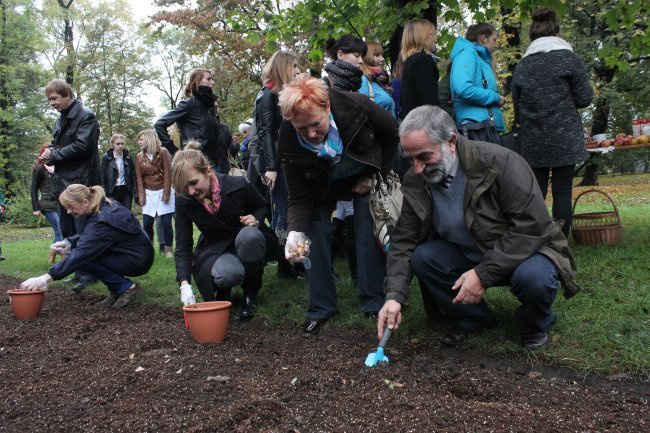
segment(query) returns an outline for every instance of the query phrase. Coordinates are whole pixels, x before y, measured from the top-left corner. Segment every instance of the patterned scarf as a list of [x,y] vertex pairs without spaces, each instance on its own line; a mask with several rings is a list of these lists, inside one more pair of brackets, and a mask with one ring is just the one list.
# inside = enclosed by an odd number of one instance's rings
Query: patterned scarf
[[360,68],[354,66],[348,62],[343,60],[336,60],[325,65],[324,70],[328,73],[328,77],[332,83],[334,89],[341,91],[351,91],[356,92],[361,86],[363,73]]
[[211,173],[210,185],[211,195],[211,200],[207,201],[207,200],[202,201],[201,203],[208,213],[215,215],[218,213],[221,203],[221,188],[215,173]]
[[330,112],[329,121],[330,126],[328,132],[326,140],[318,145],[314,145],[305,140],[301,135],[297,133],[298,140],[301,146],[311,152],[315,153],[317,157],[329,160],[331,163],[336,164],[340,161],[340,156],[343,151],[342,139],[341,139],[336,125],[333,118],[333,116]]
[[442,59],[440,57],[432,53],[429,53],[429,55],[434,61],[437,65]]
[[392,91],[389,86],[389,75],[383,67],[379,66],[373,66],[375,67],[370,67],[370,71],[372,76],[372,81],[377,83],[386,90]]

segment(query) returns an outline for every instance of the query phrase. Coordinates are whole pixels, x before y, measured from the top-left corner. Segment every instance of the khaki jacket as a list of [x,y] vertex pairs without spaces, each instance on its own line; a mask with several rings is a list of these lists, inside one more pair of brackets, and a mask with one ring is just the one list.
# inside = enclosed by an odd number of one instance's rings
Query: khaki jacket
[[[485,288],[507,284],[509,277],[517,265],[535,253],[540,253],[548,257],[556,266],[566,298],[570,298],[581,289],[574,280],[577,271],[575,261],[559,223],[551,219],[532,171],[526,162],[517,154],[495,144],[468,140],[459,134],[456,149],[466,177],[464,204],[464,220],[483,257],[481,262],[474,268]],[[387,300],[395,300],[403,304],[409,297],[409,286],[412,276],[410,261],[414,249],[420,244],[437,238],[432,222],[432,197],[423,178],[411,169],[406,173],[402,186],[404,200],[401,214],[394,232],[387,260],[387,276],[384,283]]]

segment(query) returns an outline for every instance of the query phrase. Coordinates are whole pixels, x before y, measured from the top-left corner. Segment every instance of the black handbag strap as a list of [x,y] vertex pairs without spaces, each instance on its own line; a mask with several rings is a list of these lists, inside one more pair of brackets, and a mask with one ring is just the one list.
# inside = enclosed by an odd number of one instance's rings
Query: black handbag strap
[[[484,89],[487,89],[487,81],[483,72],[481,64],[479,62],[479,67],[481,72],[482,78],[482,84]],[[491,106],[488,105],[487,108],[489,117],[491,121],[495,121],[494,120],[493,112]]]

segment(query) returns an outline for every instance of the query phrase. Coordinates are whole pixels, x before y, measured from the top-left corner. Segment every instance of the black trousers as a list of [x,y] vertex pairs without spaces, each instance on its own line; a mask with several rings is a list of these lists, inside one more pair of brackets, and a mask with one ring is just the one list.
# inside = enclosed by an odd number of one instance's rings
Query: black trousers
[[572,202],[572,186],[574,175],[574,165],[569,166],[544,168],[533,168],[533,172],[536,178],[544,198],[546,197],[548,191],[549,175],[551,176],[551,186],[553,198],[552,209],[552,217],[557,220],[564,220],[562,231],[568,238],[570,230],[573,215]]
[[113,191],[109,194],[107,194],[108,197],[117,201],[125,207],[130,210],[132,209],[133,196],[126,185],[120,185],[114,187]]

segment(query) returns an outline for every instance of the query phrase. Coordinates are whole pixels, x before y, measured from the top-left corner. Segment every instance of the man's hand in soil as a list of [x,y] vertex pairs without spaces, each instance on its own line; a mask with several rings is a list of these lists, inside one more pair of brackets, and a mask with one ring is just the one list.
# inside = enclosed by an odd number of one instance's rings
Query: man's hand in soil
[[181,300],[185,307],[186,306],[191,305],[196,303],[195,297],[192,290],[192,286],[188,283],[186,281],[180,286],[181,296]]
[[39,290],[43,290],[47,289],[47,283],[51,280],[51,276],[49,274],[45,274],[38,277],[34,277],[27,280],[21,283],[21,289],[29,291]]
[[378,329],[378,339],[381,339],[386,325],[394,331],[398,328],[402,318],[401,313],[401,304],[394,300],[387,300],[378,314],[377,331]]
[[471,269],[460,276],[460,277],[453,285],[452,290],[457,290],[460,288],[458,295],[454,298],[453,303],[455,304],[459,303],[466,304],[477,304],[482,300],[485,290],[481,281],[474,269]]

